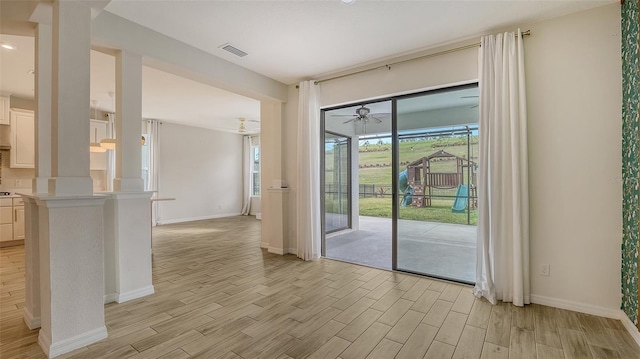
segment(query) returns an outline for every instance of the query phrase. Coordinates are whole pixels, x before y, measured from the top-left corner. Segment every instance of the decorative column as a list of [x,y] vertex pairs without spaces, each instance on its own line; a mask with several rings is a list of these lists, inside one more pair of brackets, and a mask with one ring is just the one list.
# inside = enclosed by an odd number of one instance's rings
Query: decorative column
[[283,192],[280,188],[280,184],[283,180],[282,163],[282,104],[272,101],[261,101],[261,108],[261,177],[261,189],[273,188],[274,183],[278,184],[274,190],[262,190],[261,205],[262,218],[261,223],[261,247],[275,253],[280,252],[287,253],[289,248],[282,216],[283,210]]
[[105,269],[105,302],[115,301],[120,303],[155,293],[152,282],[151,227],[150,192],[144,192],[141,164],[142,77],[142,60],[140,55],[127,51],[121,51],[116,54],[116,177],[114,181],[114,190],[105,207]]
[[142,114],[141,104],[142,100],[142,60],[140,55],[127,51],[119,51],[116,55],[116,162],[116,177],[114,181],[114,188],[116,192],[139,192],[144,190],[141,165],[141,140],[142,132],[141,128]]
[[288,253],[288,242],[286,239],[285,233],[287,213],[287,208],[289,188],[266,188],[268,189],[262,193],[267,193],[269,197],[269,209],[270,233],[268,233],[269,239],[268,252],[282,255]]
[[51,174],[47,195],[31,195],[38,205],[41,323],[38,342],[45,353],[51,358],[106,338],[107,332],[104,319],[103,208],[105,197],[93,196],[93,186],[89,170],[89,126],[90,110],[89,106],[91,9],[89,3],[69,0],[55,0],[53,4],[53,18],[52,33]]
[[[35,98],[36,102],[35,121],[35,175],[32,185],[32,193],[37,194],[46,194],[48,190],[48,184],[51,174],[51,108],[52,54],[52,31],[49,17],[49,23],[42,22],[37,25],[35,31]],[[33,197],[25,197],[25,297],[25,305],[23,309],[23,315],[25,322],[30,329],[40,328],[40,322],[39,237],[39,212],[37,204]]]

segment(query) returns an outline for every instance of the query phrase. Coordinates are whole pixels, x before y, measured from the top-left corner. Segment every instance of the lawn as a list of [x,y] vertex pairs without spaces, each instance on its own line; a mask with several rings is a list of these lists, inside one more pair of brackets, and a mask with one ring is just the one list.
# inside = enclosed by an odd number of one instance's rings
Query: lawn
[[[453,213],[451,210],[453,200],[432,200],[432,206],[424,208],[410,207],[400,207],[400,218],[404,219],[425,221],[463,224],[467,224],[467,213]],[[367,216],[391,218],[391,198],[359,198],[359,214],[363,216]],[[477,225],[477,210],[471,210],[470,224]]]

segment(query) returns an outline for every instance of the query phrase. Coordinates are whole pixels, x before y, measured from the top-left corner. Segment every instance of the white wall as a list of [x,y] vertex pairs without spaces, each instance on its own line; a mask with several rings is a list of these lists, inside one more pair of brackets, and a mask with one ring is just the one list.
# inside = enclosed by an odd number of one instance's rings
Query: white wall
[[[551,298],[617,311],[620,304],[620,283],[622,223],[621,210],[622,197],[620,177],[621,173],[621,100],[620,5],[614,4],[578,14],[536,24],[531,26],[532,35],[525,40],[525,50],[529,120],[531,255],[532,291],[538,302]],[[551,264],[551,277],[538,276],[539,265],[544,263]]]
[[297,193],[298,163],[297,138],[298,125],[297,121],[298,115],[298,89],[293,85],[288,87],[288,92],[289,100],[283,107],[282,147],[283,174],[290,189],[288,196],[288,215],[289,225],[284,228],[289,240],[289,253],[296,253],[297,243],[296,229],[297,219]]
[[160,223],[167,223],[235,215],[241,213],[242,199],[242,139],[241,135],[163,122],[160,129],[159,176],[159,197],[174,197],[175,201],[160,202]]
[[[621,124],[620,119],[621,97],[620,32],[619,5],[615,4],[531,25],[522,24],[522,30],[531,29],[532,36],[525,38],[529,119],[531,253],[532,289],[533,301],[616,317],[620,302],[621,186],[618,180],[621,172]],[[391,71],[379,70],[326,82],[320,85],[322,107],[453,84],[475,81],[477,77],[477,49],[471,49],[392,67]],[[296,147],[297,90],[290,86],[289,101],[285,108],[283,151],[286,177],[292,185],[289,204],[291,216],[295,215],[297,154]],[[551,264],[551,277],[542,277],[537,274],[541,263]],[[295,228],[290,227],[291,242],[295,244]],[[473,40],[453,45],[453,47],[479,41],[479,36]]]

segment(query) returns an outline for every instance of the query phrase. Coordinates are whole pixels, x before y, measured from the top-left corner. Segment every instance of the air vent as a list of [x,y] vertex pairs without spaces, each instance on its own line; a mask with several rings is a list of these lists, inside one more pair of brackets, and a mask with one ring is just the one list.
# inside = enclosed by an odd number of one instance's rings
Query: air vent
[[220,48],[235,55],[239,57],[243,57],[249,54],[247,54],[247,53],[227,43],[227,44],[222,45],[218,48]]

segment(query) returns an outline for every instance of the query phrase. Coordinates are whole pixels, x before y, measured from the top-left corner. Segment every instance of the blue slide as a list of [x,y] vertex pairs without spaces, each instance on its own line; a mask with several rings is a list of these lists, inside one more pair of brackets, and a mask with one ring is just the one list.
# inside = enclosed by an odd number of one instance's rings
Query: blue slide
[[406,169],[399,173],[399,178],[398,185],[400,192],[404,193],[403,199],[400,206],[405,207],[411,204],[412,200],[413,189],[408,185],[407,170]]
[[467,206],[468,194],[468,185],[460,184],[458,187],[455,200],[452,209],[452,213],[464,213]]

